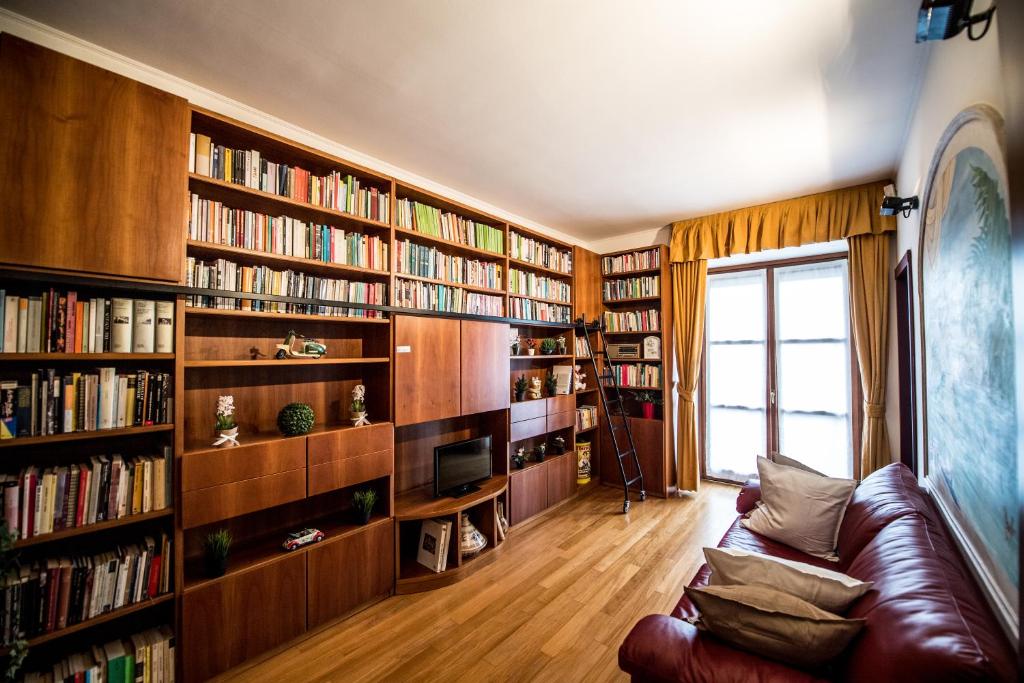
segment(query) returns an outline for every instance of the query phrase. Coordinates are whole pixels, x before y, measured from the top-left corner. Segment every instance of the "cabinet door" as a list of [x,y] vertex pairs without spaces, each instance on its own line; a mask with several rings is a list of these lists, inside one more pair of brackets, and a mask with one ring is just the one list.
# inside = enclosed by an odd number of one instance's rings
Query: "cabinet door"
[[308,562],[308,615],[309,629],[346,614],[375,598],[389,594],[394,586],[394,524],[390,519],[372,525],[350,536],[322,544],[310,550]]
[[[606,420],[602,413],[598,441],[600,445],[600,477],[602,482],[621,487],[623,479],[616,459],[615,448],[613,447]],[[627,478],[631,479],[636,476],[636,469],[630,456],[623,459],[623,465]],[[616,437],[619,449],[624,451],[629,448],[625,431],[621,428],[616,431]],[[618,426],[623,423],[619,418],[612,419],[612,424]],[[592,454],[593,461],[596,454]]]
[[177,282],[183,272],[187,195],[189,111],[184,99],[6,34],[0,37],[0,163],[4,179],[0,186],[0,225],[11,228],[4,231],[0,262]]
[[575,471],[573,467],[575,454],[569,453],[564,455],[558,456],[544,463],[548,469],[547,484],[547,506],[554,505],[566,499],[575,492]]
[[453,319],[410,316],[395,316],[394,331],[395,345],[394,362],[395,426],[400,426],[459,416],[461,404],[461,363],[460,320]]
[[544,510],[547,506],[547,485],[548,472],[547,463],[531,466],[510,476],[510,524],[515,525],[530,518]]
[[272,562],[259,568],[224,577],[185,593],[182,599],[183,623],[178,635],[183,641],[184,681],[203,681],[302,634],[306,628],[306,552]]
[[462,405],[460,414],[467,415],[510,408],[509,366],[509,325],[474,321],[461,321],[462,339],[461,370]]
[[664,445],[664,421],[655,419],[630,418],[630,426],[644,478],[644,485],[647,493],[662,496],[666,496],[666,483],[670,473],[666,471],[667,467]]

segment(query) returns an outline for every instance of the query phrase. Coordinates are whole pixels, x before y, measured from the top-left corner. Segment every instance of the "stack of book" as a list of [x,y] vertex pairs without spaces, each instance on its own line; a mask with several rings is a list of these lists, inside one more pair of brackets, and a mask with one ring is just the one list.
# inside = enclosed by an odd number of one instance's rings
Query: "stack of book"
[[589,347],[586,339],[582,336],[578,336],[574,338],[575,350],[575,357],[580,358],[589,358],[589,353],[588,351]]
[[660,249],[653,249],[611,256],[602,257],[602,270],[604,274],[625,273],[633,271],[660,268]]
[[618,385],[623,386],[657,389],[661,388],[661,366],[653,364],[612,364],[610,369]]
[[610,301],[660,296],[659,276],[655,275],[607,281],[603,283],[603,297],[605,301]]
[[534,273],[510,268],[509,279],[509,293],[560,301],[567,303],[571,303],[571,286],[566,282],[548,277],[538,275]]
[[165,533],[158,539],[148,536],[133,544],[116,546],[97,554],[54,557],[24,565],[4,583],[0,596],[4,608],[0,614],[0,629],[7,643],[16,638],[30,638],[74,625],[107,613],[170,592],[173,579],[170,557],[171,540]]
[[193,193],[189,225],[189,239],[273,254],[311,259],[323,262],[356,266],[382,271],[388,270],[388,243],[379,237],[365,235],[359,232],[346,231],[326,224],[318,224],[284,216],[275,217],[251,211],[230,208],[217,201],[202,199]]
[[502,316],[503,297],[470,292],[461,288],[396,278],[394,306],[423,310],[493,316]]
[[431,206],[407,199],[398,199],[398,227],[413,230],[424,234],[499,254],[504,254],[504,232],[498,228],[471,220],[450,212],[446,212]]
[[190,139],[189,172],[330,209],[385,223],[389,220],[389,194],[374,187],[363,187],[359,178],[335,170],[324,176],[319,176],[297,166],[270,162],[257,150],[236,150],[214,143],[207,135],[192,133]]
[[510,257],[516,259],[568,274],[572,273],[572,254],[571,250],[562,249],[510,230],[509,235],[509,246]]
[[28,382],[0,381],[0,438],[43,436],[72,432],[102,430],[173,422],[173,395],[170,373],[141,370],[120,374],[114,367],[102,367],[93,374],[75,372],[61,376],[53,369],[40,370],[32,373]]
[[598,415],[598,410],[596,406],[582,405],[576,408],[576,430],[581,431],[592,428],[597,425]]
[[[241,266],[234,262],[222,259],[205,262],[188,256],[186,282],[189,287],[328,300],[341,302],[386,305],[386,284],[361,282],[321,277],[291,270],[277,271],[266,266]],[[336,316],[382,318],[381,311],[220,297],[193,295],[187,298],[188,306],[235,310],[314,314]]]
[[173,630],[167,625],[135,634],[124,640],[114,640],[85,652],[76,653],[55,663],[49,671],[27,673],[24,678],[24,683],[105,683],[109,682],[126,683],[173,683],[175,655]]
[[36,296],[13,296],[0,289],[0,351],[7,353],[172,353],[174,341],[174,302],[123,298],[103,298],[79,299],[76,291],[62,292],[51,289]]
[[397,272],[427,278],[445,280],[455,283],[486,287],[499,290],[503,288],[502,267],[494,263],[445,254],[436,248],[416,244],[408,240],[396,242],[395,248]]
[[516,319],[548,322],[571,323],[571,308],[553,303],[540,302],[513,296],[509,299],[510,311],[509,316]]
[[633,332],[637,331],[648,332],[656,332],[660,330],[660,313],[658,309],[616,312],[607,311],[604,315],[606,332]]
[[173,466],[171,449],[168,445],[162,455],[124,457],[118,454],[94,456],[87,461],[68,465],[47,467],[29,466],[17,474],[0,474],[0,489],[3,495],[3,521],[15,538],[26,539],[45,534],[164,509],[172,499],[171,481]]
[[421,533],[418,547],[417,560],[420,564],[434,572],[444,572],[446,568],[449,547],[453,533],[453,520],[442,518],[424,520],[421,524]]

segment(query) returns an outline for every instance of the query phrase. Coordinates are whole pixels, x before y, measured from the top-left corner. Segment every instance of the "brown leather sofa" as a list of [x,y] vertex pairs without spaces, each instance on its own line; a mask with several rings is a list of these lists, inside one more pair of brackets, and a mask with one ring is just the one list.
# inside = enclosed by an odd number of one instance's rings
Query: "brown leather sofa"
[[[895,463],[870,475],[858,486],[844,516],[838,539],[839,563],[829,563],[748,531],[736,520],[720,542],[721,547],[740,548],[827,567],[874,584],[874,588],[855,603],[845,616],[866,618],[866,626],[844,655],[824,670],[807,672],[743,651],[698,630],[684,619],[697,615],[693,606],[684,595],[671,615],[647,615],[636,624],[619,649],[619,666],[636,681],[786,682],[831,680],[877,682],[1017,681],[1016,654],[978,588],[931,500],[907,467]],[[737,512],[748,513],[761,496],[755,481],[744,487],[737,501]],[[710,573],[705,564],[691,582],[693,586],[706,584]]]

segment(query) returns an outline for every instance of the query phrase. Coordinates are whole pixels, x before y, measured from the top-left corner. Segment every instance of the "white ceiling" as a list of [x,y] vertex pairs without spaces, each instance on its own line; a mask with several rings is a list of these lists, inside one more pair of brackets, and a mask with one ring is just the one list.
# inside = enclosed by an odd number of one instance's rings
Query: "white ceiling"
[[524,217],[589,241],[666,224],[672,220],[838,187],[894,174],[924,61],[926,48],[913,44],[917,0],[633,0],[393,0],[370,2],[315,0],[0,0],[11,10],[220,93],[326,137]]

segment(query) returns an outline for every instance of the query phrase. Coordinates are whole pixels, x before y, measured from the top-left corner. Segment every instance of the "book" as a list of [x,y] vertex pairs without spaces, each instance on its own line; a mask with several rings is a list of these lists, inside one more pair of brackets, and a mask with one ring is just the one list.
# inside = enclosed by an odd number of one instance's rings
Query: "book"
[[427,519],[422,522],[417,554],[417,562],[434,572],[442,572],[444,564],[447,548],[445,536],[450,523],[440,519]]
[[156,327],[155,338],[155,352],[160,353],[172,353],[174,348],[175,304],[173,301],[156,301],[155,306]]
[[4,314],[2,322],[3,326],[3,341],[2,352],[7,353],[13,353],[17,352],[18,333],[18,297],[6,295],[4,303]]
[[26,352],[27,348],[28,318],[28,299],[24,297],[18,298],[16,351],[20,353]]
[[0,381],[0,439],[12,439],[17,437],[18,430],[17,423],[17,381]]
[[133,300],[124,298],[113,298],[110,302],[110,351],[116,353],[132,353],[132,344],[133,322],[135,310]]
[[42,299],[40,295],[37,297],[29,297],[28,319],[27,322],[28,326],[26,351],[30,353],[40,353],[42,346],[42,322],[41,313]]
[[132,349],[133,353],[154,353],[156,328],[155,313],[156,302],[151,300],[144,300],[136,299],[134,303],[134,319]]
[[571,365],[556,365],[551,369],[556,381],[556,386],[555,393],[563,395],[569,394],[572,386],[573,368]]

